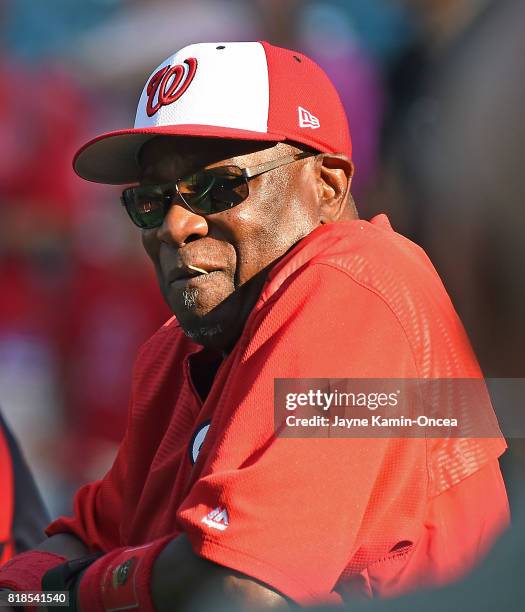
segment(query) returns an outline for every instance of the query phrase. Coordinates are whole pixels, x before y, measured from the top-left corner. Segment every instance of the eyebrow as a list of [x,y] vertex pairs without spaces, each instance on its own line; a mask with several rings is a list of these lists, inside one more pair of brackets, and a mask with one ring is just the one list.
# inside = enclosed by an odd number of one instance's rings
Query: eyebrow
[[[148,181],[163,182],[167,182],[175,180],[190,173],[195,166],[195,155],[178,155],[179,159],[177,160],[172,157],[168,158],[164,157],[147,165],[139,164],[139,168],[141,169],[140,182]],[[182,168],[180,172],[172,172],[174,166]]]

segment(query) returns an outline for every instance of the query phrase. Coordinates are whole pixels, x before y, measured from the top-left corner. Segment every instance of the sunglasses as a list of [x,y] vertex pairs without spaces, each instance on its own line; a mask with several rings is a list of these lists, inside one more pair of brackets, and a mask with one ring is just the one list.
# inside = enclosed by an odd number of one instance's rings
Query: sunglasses
[[236,206],[245,200],[249,195],[248,181],[254,177],[301,159],[318,155],[313,152],[301,152],[248,168],[241,168],[235,165],[228,165],[201,170],[170,183],[135,186],[127,188],[122,192],[121,201],[134,224],[143,229],[151,229],[161,226],[168,211],[176,198],[190,210],[198,215],[205,216],[224,211]]

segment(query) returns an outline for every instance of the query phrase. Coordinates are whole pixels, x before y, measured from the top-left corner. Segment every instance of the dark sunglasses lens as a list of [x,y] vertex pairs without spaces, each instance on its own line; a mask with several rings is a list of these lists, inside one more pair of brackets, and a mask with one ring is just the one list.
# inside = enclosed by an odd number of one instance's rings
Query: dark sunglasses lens
[[162,224],[165,214],[166,207],[171,201],[173,197],[173,188],[168,192],[159,186],[145,186],[126,189],[123,193],[122,199],[130,217],[135,224],[144,229],[158,227]]
[[244,201],[249,196],[248,184],[242,173],[241,169],[236,166],[226,166],[201,171],[182,179],[178,183],[179,193],[189,207],[198,214],[212,214],[226,210]]

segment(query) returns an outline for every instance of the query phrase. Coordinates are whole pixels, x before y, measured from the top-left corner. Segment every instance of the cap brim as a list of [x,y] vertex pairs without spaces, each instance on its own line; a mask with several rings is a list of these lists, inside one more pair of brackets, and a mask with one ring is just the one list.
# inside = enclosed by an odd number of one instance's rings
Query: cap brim
[[138,182],[140,178],[140,168],[138,164],[138,154],[142,146],[149,140],[157,135],[161,135],[242,140],[252,140],[274,142],[280,142],[286,139],[284,135],[280,134],[253,131],[205,125],[172,125],[149,128],[142,128],[123,130],[103,134],[85,144],[76,154],[73,163],[74,170],[80,177],[93,182],[118,185]]

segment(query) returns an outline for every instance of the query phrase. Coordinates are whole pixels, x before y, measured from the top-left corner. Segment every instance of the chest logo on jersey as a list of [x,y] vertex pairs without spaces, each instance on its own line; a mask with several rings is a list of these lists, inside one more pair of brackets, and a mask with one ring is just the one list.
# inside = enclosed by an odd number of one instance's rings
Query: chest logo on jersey
[[193,466],[196,462],[202,446],[211,424],[210,419],[200,425],[197,429],[193,435],[189,446],[189,450],[190,460]]

